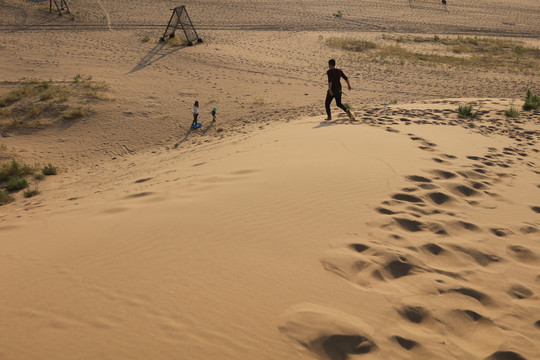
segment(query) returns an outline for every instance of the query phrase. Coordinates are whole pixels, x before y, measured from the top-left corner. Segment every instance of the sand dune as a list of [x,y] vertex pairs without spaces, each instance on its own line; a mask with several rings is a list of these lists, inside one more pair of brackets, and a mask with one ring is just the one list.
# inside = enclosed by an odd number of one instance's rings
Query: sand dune
[[[50,15],[44,3],[0,0],[0,95],[19,86],[22,78],[50,79],[54,86],[69,86],[78,73],[108,85],[101,95],[83,99],[87,114],[77,121],[41,118],[39,123],[9,125],[9,119],[0,118],[0,159],[56,164],[61,172],[38,183],[40,195],[29,198],[14,193],[15,201],[0,208],[0,359],[425,359],[532,360],[540,357],[540,217],[540,112],[522,112],[514,119],[503,114],[511,105],[520,109],[526,89],[538,92],[538,75],[529,71],[404,63],[367,62],[346,51],[329,48],[325,40],[335,37],[353,37],[381,43],[387,34],[407,36],[497,36],[519,41],[525,46],[539,46],[538,3],[533,0],[460,2],[412,1],[266,1],[186,2],[187,8],[204,42],[192,47],[171,47],[158,43],[173,5],[171,1],[68,1],[74,17]],[[357,121],[352,122],[334,107],[334,121],[323,121],[326,61],[333,56],[351,79],[353,90],[344,94],[344,101],[353,106]],[[192,103],[200,101],[202,128],[190,131]],[[479,110],[476,118],[459,119],[456,112],[465,103]],[[211,123],[210,108],[218,107],[217,121]]]

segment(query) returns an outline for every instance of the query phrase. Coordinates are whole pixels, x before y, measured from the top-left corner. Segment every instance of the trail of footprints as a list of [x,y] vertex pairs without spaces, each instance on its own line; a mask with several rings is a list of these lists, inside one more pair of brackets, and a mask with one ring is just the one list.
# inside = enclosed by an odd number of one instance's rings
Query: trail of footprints
[[[434,168],[421,175],[410,175],[406,178],[410,185],[393,194],[375,209],[383,219],[378,228],[390,235],[383,239],[350,244],[345,248],[331,250],[321,261],[326,270],[336,273],[366,290],[374,289],[397,299],[395,310],[404,321],[423,330],[425,335],[418,331],[401,330],[387,336],[385,346],[394,346],[389,353],[394,358],[402,358],[398,352],[418,351],[419,358],[437,358],[427,354],[422,341],[434,341],[431,333],[457,332],[464,342],[483,342],[491,335],[495,339],[504,328],[486,315],[483,310],[507,310],[508,300],[538,299],[533,290],[521,284],[515,283],[505,290],[506,294],[490,295],[469,286],[468,277],[484,276],[486,282],[497,282],[496,271],[481,272],[478,268],[493,269],[505,263],[504,258],[478,243],[454,242],[450,236],[465,232],[483,234],[497,238],[512,235],[515,230],[495,227],[483,228],[460,216],[460,209],[489,209],[498,201],[505,201],[504,197],[496,193],[494,185],[512,178],[511,167],[519,161],[534,169],[535,164],[527,161],[527,153],[517,148],[507,147],[502,152],[492,149],[482,156],[468,155],[469,166],[451,170],[453,155],[437,153],[437,145],[413,134],[408,134],[411,140],[418,142],[420,148],[433,154]],[[322,357],[327,356],[332,360],[345,359],[352,354],[363,354],[383,348],[367,335],[350,332],[325,337]],[[536,281],[540,282],[540,256],[522,245],[508,245],[505,255],[519,263],[539,271]],[[526,358],[517,351],[494,349],[490,355],[475,358],[489,360],[521,360]],[[523,225],[518,229],[522,236],[538,236],[540,229],[532,225]],[[471,354],[460,348],[461,342],[453,342],[455,358],[468,358]],[[488,337],[478,339],[467,333],[468,329],[479,329]],[[529,320],[531,329],[540,330],[540,318]],[[435,340],[444,343],[447,337],[441,336]],[[540,212],[540,207],[532,206],[531,211]],[[411,246],[410,237],[416,240]],[[426,276],[421,282],[416,279]]]

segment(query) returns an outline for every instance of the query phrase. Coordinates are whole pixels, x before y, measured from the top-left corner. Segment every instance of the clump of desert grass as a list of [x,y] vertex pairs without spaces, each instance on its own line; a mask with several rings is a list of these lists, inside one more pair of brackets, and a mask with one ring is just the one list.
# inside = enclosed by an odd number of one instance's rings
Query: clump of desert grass
[[50,163],[43,167],[38,164],[32,166],[22,162],[13,159],[9,162],[7,162],[0,165],[0,205],[4,205],[15,200],[12,194],[22,190],[27,189],[24,194],[25,197],[32,197],[37,195],[40,193],[37,189],[37,184],[32,189],[28,189],[31,184],[42,180],[47,176],[56,175],[58,172],[57,168]]
[[167,45],[172,47],[185,46],[189,45],[188,41],[181,37],[176,36],[172,37],[169,37],[166,41],[166,43]]
[[529,89],[528,89],[525,97],[525,101],[522,107],[525,111],[533,110],[537,110],[540,106],[540,96],[536,94],[535,94]]
[[366,40],[362,39],[348,38],[337,38],[333,37],[326,40],[327,46],[334,48],[342,49],[348,51],[361,52],[369,50],[376,49],[377,45],[373,42]]
[[512,104],[510,107],[504,110],[504,112],[505,116],[511,118],[515,118],[519,116],[519,112]]
[[[21,127],[39,127],[54,124],[57,120],[68,119],[76,119],[94,113],[86,104],[98,101],[112,100],[105,94],[110,86],[104,81],[95,81],[91,76],[77,75],[73,78],[73,82],[63,81],[55,82],[51,80],[31,79],[24,79],[12,90],[4,94],[0,94],[0,129],[13,129]],[[86,106],[85,111],[81,110]]]
[[477,117],[479,112],[478,111],[473,111],[473,105],[471,104],[467,104],[463,105],[458,106],[458,117],[461,118],[475,118]]
[[359,53],[358,61],[369,61],[375,63],[389,64],[394,65],[399,64],[432,65],[430,66],[444,65],[454,67],[494,70],[504,70],[536,74],[540,71],[540,48],[529,46],[517,40],[483,37],[465,37],[461,36],[453,37],[397,35],[384,35],[375,42],[364,39],[350,37],[344,38],[333,37],[326,40],[326,45],[333,48]]

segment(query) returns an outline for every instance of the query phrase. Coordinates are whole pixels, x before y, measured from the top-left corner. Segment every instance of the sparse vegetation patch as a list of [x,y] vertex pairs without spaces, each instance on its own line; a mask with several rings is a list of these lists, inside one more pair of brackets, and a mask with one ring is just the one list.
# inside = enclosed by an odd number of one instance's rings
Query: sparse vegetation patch
[[525,45],[521,41],[495,38],[465,37],[440,37],[436,35],[432,37],[398,35],[382,35],[382,40],[377,43],[362,39],[348,38],[329,38],[326,42],[327,46],[344,50],[364,53],[358,60],[379,63],[398,64],[402,65],[406,62],[412,64],[438,65],[442,64],[457,67],[466,67],[492,69],[504,69],[517,72],[538,73],[540,69],[540,48]]
[[[50,163],[42,168],[39,164],[32,166],[19,162],[13,159],[9,162],[7,162],[0,165],[0,206],[11,202],[15,199],[11,194],[27,188],[29,187],[31,183],[42,180],[47,176],[52,175],[56,175],[58,172],[57,168]],[[24,197],[32,197],[41,193],[37,190],[37,186],[24,192]]]
[[57,121],[63,119],[74,119],[91,114],[90,108],[82,106],[90,102],[112,100],[104,93],[109,89],[109,85],[104,81],[94,81],[91,76],[85,76],[77,74],[74,78],[72,83],[66,82],[54,82],[50,80],[30,79],[23,79],[16,88],[4,94],[0,94],[0,129],[12,129],[20,127],[34,127],[53,124]]

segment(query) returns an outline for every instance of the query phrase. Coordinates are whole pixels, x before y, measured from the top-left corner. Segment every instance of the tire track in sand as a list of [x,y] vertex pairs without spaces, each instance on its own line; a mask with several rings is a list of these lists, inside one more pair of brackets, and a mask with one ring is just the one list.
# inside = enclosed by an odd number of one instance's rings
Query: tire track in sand
[[102,0],[97,0],[98,5],[99,5],[105,14],[107,21],[107,26],[110,31],[112,31],[111,23],[109,14],[108,12],[103,5],[101,1]]

